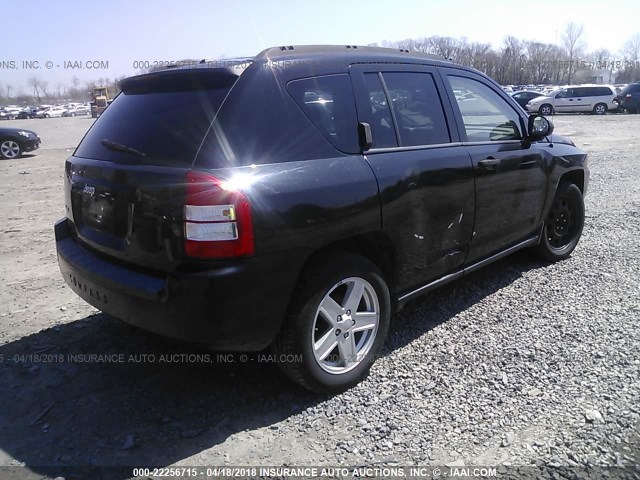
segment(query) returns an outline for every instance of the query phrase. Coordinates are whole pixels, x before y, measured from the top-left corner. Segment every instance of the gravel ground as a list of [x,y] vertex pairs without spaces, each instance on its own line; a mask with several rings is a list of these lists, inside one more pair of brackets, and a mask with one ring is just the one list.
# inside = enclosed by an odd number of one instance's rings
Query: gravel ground
[[[0,162],[0,214],[5,220],[0,231],[0,389],[3,393],[0,414],[0,465],[27,465],[38,479],[46,466],[96,465],[357,465],[387,463],[433,465],[547,466],[570,479],[576,467],[640,465],[640,238],[640,115],[556,116],[556,132],[568,135],[589,154],[591,182],[586,201],[586,224],[580,245],[568,261],[545,266],[523,251],[409,304],[393,321],[385,352],[366,381],[344,394],[328,397],[311,394],[288,382],[268,358],[250,354],[248,362],[224,363],[215,355],[140,332],[103,315],[81,301],[64,285],[57,269],[51,224],[63,214],[62,163],[92,120],[86,118],[12,121],[12,125],[35,129],[45,141],[41,150],[17,161]],[[630,467],[619,475],[640,478]],[[89,354],[104,355],[81,363]]]

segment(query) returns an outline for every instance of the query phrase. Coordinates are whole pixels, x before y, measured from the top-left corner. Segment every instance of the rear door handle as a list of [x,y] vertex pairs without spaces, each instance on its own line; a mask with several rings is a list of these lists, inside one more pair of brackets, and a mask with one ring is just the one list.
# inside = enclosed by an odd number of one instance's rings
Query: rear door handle
[[478,161],[478,166],[484,169],[491,171],[495,171],[500,163],[500,161],[501,160],[490,157],[489,158],[482,160]]

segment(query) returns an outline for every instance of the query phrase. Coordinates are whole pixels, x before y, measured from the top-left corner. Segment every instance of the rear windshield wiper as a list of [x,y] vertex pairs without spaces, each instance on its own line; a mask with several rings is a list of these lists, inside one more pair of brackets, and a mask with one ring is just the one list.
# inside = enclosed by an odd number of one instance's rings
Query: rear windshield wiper
[[112,150],[124,152],[133,154],[144,157],[148,154],[128,146],[116,143],[108,139],[103,139],[101,142],[104,146]]

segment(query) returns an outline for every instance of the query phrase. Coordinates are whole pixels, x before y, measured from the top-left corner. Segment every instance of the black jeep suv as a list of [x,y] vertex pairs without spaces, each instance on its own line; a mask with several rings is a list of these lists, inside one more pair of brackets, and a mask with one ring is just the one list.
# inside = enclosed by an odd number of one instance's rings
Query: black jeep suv
[[[69,286],[86,301],[113,316],[153,332],[226,350],[260,350],[270,346],[289,377],[316,391],[340,391],[362,380],[384,343],[391,315],[409,300],[517,250],[530,246],[550,262],[568,257],[582,233],[588,173],[585,154],[568,140],[552,135],[552,126],[545,117],[529,116],[495,82],[480,73],[440,59],[404,50],[348,46],[271,47],[248,61],[200,64],[131,77],[121,82],[122,92],[91,128],[65,165],[66,218],[56,223],[55,232],[60,269]],[[455,91],[469,92],[462,98]]]
[[631,113],[640,113],[640,82],[634,83],[628,85],[614,98],[614,102],[618,103],[620,107]]

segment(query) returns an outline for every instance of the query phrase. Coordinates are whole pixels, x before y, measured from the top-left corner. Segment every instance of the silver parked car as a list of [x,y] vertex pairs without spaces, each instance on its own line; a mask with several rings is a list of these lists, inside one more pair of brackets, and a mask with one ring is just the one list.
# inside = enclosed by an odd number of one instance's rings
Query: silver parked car
[[550,115],[553,113],[565,113],[588,112],[600,115],[606,114],[610,110],[616,110],[619,105],[613,101],[616,96],[613,87],[605,85],[571,85],[549,93],[545,96],[538,97],[531,100],[526,104],[526,108],[529,112],[536,113],[543,115]]

